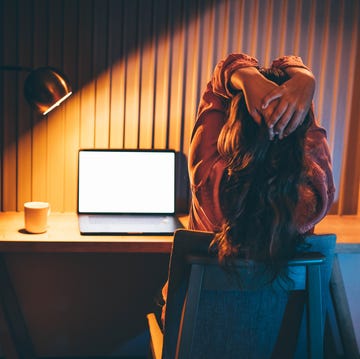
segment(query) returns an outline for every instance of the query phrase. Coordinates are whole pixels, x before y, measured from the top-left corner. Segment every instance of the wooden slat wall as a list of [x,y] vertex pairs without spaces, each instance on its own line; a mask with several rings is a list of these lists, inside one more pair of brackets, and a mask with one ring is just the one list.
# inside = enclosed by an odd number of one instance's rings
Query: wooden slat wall
[[22,95],[25,73],[0,72],[1,100],[0,127],[1,161],[1,211],[22,210],[23,202],[31,200],[45,200],[50,202],[53,211],[75,211],[77,190],[77,152],[79,148],[171,148],[182,152],[186,155],[199,97],[216,63],[230,52],[244,52],[257,57],[263,65],[268,66],[274,58],[284,54],[298,54],[312,68],[318,82],[314,100],[317,117],[327,130],[333,157],[335,178],[338,191],[333,211],[338,214],[359,212],[359,179],[360,175],[359,118],[360,74],[359,45],[360,2],[356,0],[170,0],[0,0],[2,52],[1,64],[34,67],[49,65],[61,68],[72,81],[75,93],[66,103],[46,117],[41,117],[30,110]]

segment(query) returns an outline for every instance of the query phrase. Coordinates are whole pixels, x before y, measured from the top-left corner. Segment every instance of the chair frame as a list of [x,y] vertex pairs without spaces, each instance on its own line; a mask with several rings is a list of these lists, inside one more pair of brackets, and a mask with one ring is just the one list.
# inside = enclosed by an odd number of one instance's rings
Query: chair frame
[[[164,333],[161,329],[155,315],[151,313],[147,316],[150,333],[150,353],[155,359],[167,358],[167,329],[173,320],[178,327],[175,359],[182,359],[191,358],[191,348],[193,340],[195,327],[194,323],[198,310],[200,295],[203,286],[207,287],[208,283],[206,271],[210,268],[219,268],[227,276],[226,272],[219,267],[217,258],[208,255],[208,248],[214,233],[181,229],[175,232],[169,268],[169,281],[165,325]],[[306,302],[308,359],[322,359],[324,355],[324,319],[321,266],[329,259],[319,252],[305,252],[288,262],[288,266],[303,273],[301,287],[284,289],[305,289],[307,294],[305,300]],[[180,282],[187,284],[182,307],[182,313],[174,317],[173,310],[173,297]],[[239,259],[235,261],[235,266],[241,270],[248,268],[251,261]],[[330,238],[330,245],[335,246],[336,238],[334,234],[322,235]],[[319,238],[323,236],[311,235]],[[267,280],[263,277],[262,281]],[[214,287],[212,283],[211,290]]]

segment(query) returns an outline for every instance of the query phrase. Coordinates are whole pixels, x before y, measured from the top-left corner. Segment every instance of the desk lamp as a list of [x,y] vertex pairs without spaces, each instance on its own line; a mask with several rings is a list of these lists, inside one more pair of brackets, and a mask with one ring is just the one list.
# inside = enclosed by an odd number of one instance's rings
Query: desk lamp
[[24,96],[32,108],[43,115],[47,114],[72,94],[71,87],[68,80],[64,74],[57,69],[50,67],[42,67],[35,69],[17,66],[0,66],[0,70],[24,71],[28,71],[29,73],[25,80],[24,87]]

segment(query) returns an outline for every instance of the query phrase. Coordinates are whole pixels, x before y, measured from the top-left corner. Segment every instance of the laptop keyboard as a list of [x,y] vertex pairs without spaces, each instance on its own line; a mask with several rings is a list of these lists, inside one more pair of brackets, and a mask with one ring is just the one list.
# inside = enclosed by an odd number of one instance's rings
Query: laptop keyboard
[[91,215],[89,218],[89,222],[92,224],[114,224],[118,223],[120,218],[122,224],[129,224],[134,223],[134,219],[137,223],[149,224],[153,224],[156,223],[156,219],[158,218],[160,223],[161,222],[166,222],[167,220],[166,216],[158,216],[160,217],[153,216],[131,215],[130,216],[124,215],[104,215],[106,216],[98,215]]

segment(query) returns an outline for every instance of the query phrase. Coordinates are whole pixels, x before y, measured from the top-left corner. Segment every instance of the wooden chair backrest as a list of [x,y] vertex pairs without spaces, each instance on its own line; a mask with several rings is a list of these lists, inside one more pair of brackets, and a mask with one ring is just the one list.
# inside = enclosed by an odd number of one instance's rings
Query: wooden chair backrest
[[[329,282],[332,258],[336,239],[336,235],[310,236],[306,241],[313,244],[309,250],[320,250],[325,254],[310,252],[289,262],[287,276],[272,281],[264,265],[242,260],[236,260],[237,275],[227,273],[218,263],[216,258],[209,256],[208,247],[214,233],[184,230],[180,230],[175,233],[169,269],[169,284],[164,332],[163,358],[232,358],[241,356],[245,358],[269,358],[292,357],[296,354],[311,358],[322,358],[323,350],[324,315],[326,307],[326,296],[324,292]],[[306,303],[307,330],[304,331],[304,303]]]

